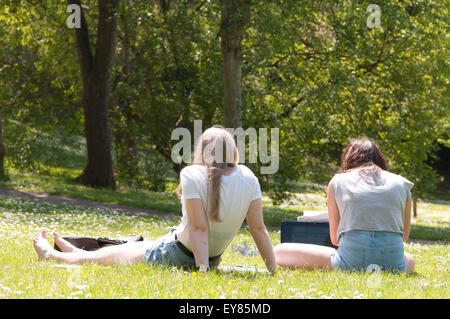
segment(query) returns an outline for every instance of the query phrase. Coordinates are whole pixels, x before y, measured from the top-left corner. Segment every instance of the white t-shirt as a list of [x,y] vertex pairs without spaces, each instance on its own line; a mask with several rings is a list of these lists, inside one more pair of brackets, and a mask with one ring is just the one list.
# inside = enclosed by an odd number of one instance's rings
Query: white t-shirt
[[242,225],[245,218],[251,202],[256,199],[261,198],[261,192],[258,180],[251,170],[244,165],[237,165],[236,169],[228,176],[222,176],[220,192],[219,211],[220,222],[210,219],[207,210],[207,182],[206,167],[201,165],[191,165],[182,169],[180,176],[180,181],[182,193],[181,199],[182,209],[182,218],[181,222],[177,227],[177,233],[178,239],[188,248],[192,251],[189,240],[188,227],[188,220],[184,203],[185,199],[200,198],[207,216],[209,233],[208,238],[209,256],[212,257],[222,254],[227,247],[232,241]]

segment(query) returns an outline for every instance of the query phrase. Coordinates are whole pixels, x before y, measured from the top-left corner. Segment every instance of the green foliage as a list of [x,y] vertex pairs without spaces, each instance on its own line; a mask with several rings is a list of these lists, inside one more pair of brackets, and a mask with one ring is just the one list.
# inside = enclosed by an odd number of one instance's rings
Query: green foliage
[[[166,177],[165,170],[169,164],[177,173],[182,167],[171,163],[171,131],[177,127],[185,127],[193,131],[193,119],[202,119],[204,128],[218,122],[216,112],[221,103],[220,43],[216,39],[219,17],[214,5],[208,6],[196,1],[185,3],[173,2],[167,7],[154,3],[136,2],[131,5],[125,0],[120,10],[118,41],[118,49],[113,76],[113,105],[111,111],[111,121],[116,142],[115,155],[118,162],[118,172],[124,172],[125,177],[139,179],[138,175],[153,178],[152,189],[157,189],[157,183]],[[144,162],[155,160],[165,161],[168,165],[154,162],[142,169],[131,160],[139,157],[138,152],[148,155]],[[129,169],[133,167],[138,167],[138,171]]]
[[343,2],[338,4],[327,1],[275,2],[263,1],[253,7],[252,23],[245,37],[246,51],[243,102],[247,110],[244,114],[245,125],[263,125],[278,126],[282,132],[280,144],[282,161],[288,162],[278,175],[286,175],[286,179],[295,178],[308,178],[319,181],[327,181],[335,170],[342,149],[350,138],[359,137],[373,138],[380,143],[389,160],[392,171],[403,175],[416,184],[414,191],[417,196],[423,195],[423,191],[432,189],[437,180],[436,174],[425,162],[434,151],[434,142],[444,134],[449,112],[447,89],[449,65],[444,62],[449,53],[445,33],[445,10],[443,1],[389,1],[377,2],[381,9],[381,27],[370,29],[366,23],[368,16],[366,9],[371,1]]
[[[414,196],[420,196],[434,187],[440,178],[427,163],[436,150],[436,140],[448,146],[449,117],[448,90],[449,85],[448,38],[445,31],[448,11],[443,0],[378,1],[381,11],[381,28],[368,28],[367,23],[369,1],[261,1],[252,1],[250,19],[245,30],[243,40],[242,114],[244,127],[280,128],[280,169],[276,175],[258,175],[263,188],[277,204],[290,197],[292,181],[305,180],[326,183],[336,171],[341,150],[350,137],[367,137],[377,140],[386,154],[392,171],[403,175],[415,183]],[[123,1],[119,10],[118,42],[113,71],[110,117],[116,178],[128,184],[161,191],[167,178],[174,178],[181,167],[171,162],[170,153],[174,141],[170,140],[172,130],[177,127],[193,128],[193,119],[203,119],[203,128],[223,122],[222,59],[220,44],[220,3],[216,1],[167,2],[163,1]],[[68,136],[83,135],[83,118],[80,98],[81,84],[73,31],[66,26],[67,13],[65,2],[31,1],[21,3],[4,1],[0,6],[0,103],[4,128],[4,139],[10,162],[20,169],[38,170],[58,157]],[[95,21],[97,0],[83,1],[88,21]],[[42,143],[52,145],[54,154],[42,154]],[[262,163],[248,164],[257,174]],[[90,35],[96,35],[95,24],[90,23]]]
[[[79,107],[79,89],[76,84],[77,78],[76,66],[68,53],[72,50],[65,38],[69,32],[65,24],[65,6],[51,4],[47,7],[38,2],[28,1],[25,6],[15,2],[8,3],[3,1],[0,7],[0,102],[3,124],[3,135],[9,161],[21,169],[39,171],[40,167],[39,161],[53,161],[55,157],[63,156],[65,143],[57,144],[62,142],[61,136],[79,135],[82,131],[81,118],[81,111]],[[44,154],[41,150],[43,144],[52,145],[54,149],[52,154]],[[61,126],[65,129],[58,131]]]

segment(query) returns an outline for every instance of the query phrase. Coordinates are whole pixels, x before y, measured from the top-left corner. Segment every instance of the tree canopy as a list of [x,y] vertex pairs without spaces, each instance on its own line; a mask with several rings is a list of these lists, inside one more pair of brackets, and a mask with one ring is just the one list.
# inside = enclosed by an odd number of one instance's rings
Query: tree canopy
[[[440,178],[427,162],[434,155],[439,144],[449,146],[449,70],[446,2],[441,0],[376,1],[379,8],[379,26],[371,25],[371,1],[282,0],[234,1],[234,8],[226,1],[120,0],[114,13],[117,18],[117,41],[113,56],[108,111],[115,176],[119,182],[132,182],[156,190],[164,190],[164,180],[178,172],[182,166],[171,162],[171,131],[179,126],[193,131],[193,121],[201,119],[204,128],[217,124],[236,123],[244,128],[278,128],[280,133],[280,164],[277,174],[259,175],[261,184],[275,202],[288,198],[293,181],[302,180],[325,182],[336,172],[340,153],[350,137],[367,137],[377,141],[387,156],[391,170],[415,182],[415,198],[434,187]],[[76,31],[67,26],[67,3],[58,1],[3,1],[0,6],[0,101],[4,143],[8,160],[20,169],[40,171],[40,163],[51,163],[73,136],[85,136],[83,105],[83,77],[76,46]],[[86,18],[91,48],[104,38],[98,38],[99,1],[84,0],[80,3]],[[232,108],[240,108],[240,119],[225,123],[224,119],[233,118]],[[43,144],[53,148],[54,152],[42,152]],[[230,61],[226,54],[230,48],[234,51]],[[249,164],[253,168],[258,168],[262,163]]]

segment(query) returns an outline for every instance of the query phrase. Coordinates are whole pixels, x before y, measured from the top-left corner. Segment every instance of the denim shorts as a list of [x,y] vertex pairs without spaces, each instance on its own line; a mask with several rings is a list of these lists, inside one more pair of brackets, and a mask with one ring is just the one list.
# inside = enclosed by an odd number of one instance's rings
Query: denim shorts
[[[177,244],[178,240],[176,238],[176,228],[172,228],[169,233],[151,242],[149,248],[147,248],[143,259],[144,263],[161,264],[178,267],[179,268],[196,269],[196,264],[195,259],[185,253],[181,250]],[[210,260],[210,268],[214,268],[212,263]]]
[[331,259],[332,268],[335,269],[351,271],[367,271],[373,269],[394,272],[406,272],[406,264],[404,256],[404,247],[401,234],[384,231],[375,231],[353,230],[342,233],[339,240],[339,246],[335,253],[332,254]]
[[172,228],[169,233],[151,242],[150,247],[146,251],[143,260],[145,263],[160,264],[164,264],[164,265],[196,269],[196,264],[194,259],[184,253],[177,245],[176,232],[176,228]]

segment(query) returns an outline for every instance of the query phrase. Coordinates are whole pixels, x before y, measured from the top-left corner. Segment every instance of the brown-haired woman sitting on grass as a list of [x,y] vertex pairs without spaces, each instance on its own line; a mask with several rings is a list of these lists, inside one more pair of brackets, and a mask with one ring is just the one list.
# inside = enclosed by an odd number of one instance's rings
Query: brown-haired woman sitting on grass
[[330,247],[309,244],[285,243],[276,246],[274,250],[278,265],[286,267],[314,269],[367,270],[370,265],[375,265],[386,271],[397,271],[409,273],[414,271],[415,264],[412,256],[404,252],[404,243],[408,238],[411,225],[411,190],[413,183],[398,175],[389,172],[385,157],[375,142],[371,140],[361,139],[352,139],[343,151],[341,161],[341,172],[335,175],[329,183],[327,192],[328,214],[331,241],[334,245],[339,246],[337,250]]

